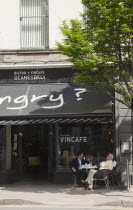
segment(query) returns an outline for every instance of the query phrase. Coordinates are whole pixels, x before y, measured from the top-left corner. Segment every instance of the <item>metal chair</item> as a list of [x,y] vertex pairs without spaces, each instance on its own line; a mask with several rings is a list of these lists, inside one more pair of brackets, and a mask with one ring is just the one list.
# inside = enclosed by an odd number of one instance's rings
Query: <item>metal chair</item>
[[[80,177],[80,181],[79,179],[79,175],[77,173],[73,173],[73,187],[76,187],[77,183],[77,179],[78,180],[79,184],[82,179],[82,174]],[[82,183],[81,182],[81,184],[82,184]]]
[[104,181],[105,185],[108,191],[109,189],[110,191],[110,188],[108,176],[103,177],[105,178],[94,178],[94,186],[96,186],[96,182],[99,181]]
[[109,177],[112,173],[112,170],[102,169],[104,170],[99,170],[98,173],[94,174],[93,180],[94,182],[94,186],[96,186],[97,181],[104,181],[105,185],[108,191],[109,189],[110,191],[110,186]]
[[75,189],[77,182],[77,174],[73,174],[73,186]]
[[119,164],[117,164],[117,166],[112,169],[112,173],[109,175],[109,179],[111,183],[111,185],[115,186],[118,185],[118,179],[120,168]]

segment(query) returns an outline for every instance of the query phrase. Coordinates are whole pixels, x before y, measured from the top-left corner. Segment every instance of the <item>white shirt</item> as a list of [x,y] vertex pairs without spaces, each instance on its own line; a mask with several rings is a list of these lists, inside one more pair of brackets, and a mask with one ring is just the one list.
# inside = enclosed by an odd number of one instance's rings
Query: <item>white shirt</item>
[[[114,169],[115,168],[117,164],[117,163],[114,159],[113,164]],[[107,161],[103,161],[100,163],[102,167],[102,164],[106,162]]]
[[112,170],[113,168],[113,164],[112,160],[107,160],[109,161],[104,161],[100,163],[100,169],[107,169]]
[[113,163],[113,167],[116,167],[117,163],[114,159]]
[[78,170],[82,170],[81,158],[80,160],[78,157],[79,166]]

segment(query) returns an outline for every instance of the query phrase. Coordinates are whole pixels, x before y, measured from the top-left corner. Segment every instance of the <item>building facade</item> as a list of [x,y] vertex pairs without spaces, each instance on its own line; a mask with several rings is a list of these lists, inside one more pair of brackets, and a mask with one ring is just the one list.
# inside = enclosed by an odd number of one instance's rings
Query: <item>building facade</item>
[[[0,174],[2,183],[12,181],[13,177],[25,177],[39,174],[40,177],[46,178],[57,183],[64,183],[64,176],[67,184],[73,179],[68,165],[70,160],[77,155],[77,151],[84,151],[86,159],[96,164],[105,158],[108,153],[114,153],[116,159],[120,162],[122,158],[130,157],[130,170],[132,170],[132,135],[128,140],[128,136],[124,137],[130,142],[130,150],[122,152],[122,146],[119,135],[120,131],[120,123],[117,121],[120,110],[117,104],[113,105],[110,98],[102,93],[87,92],[86,87],[74,84],[73,79],[74,71],[71,64],[65,61],[66,57],[60,54],[56,49],[56,41],[61,41],[62,37],[59,28],[61,21],[65,19],[80,18],[79,13],[83,11],[83,7],[80,0],[67,1],[57,0],[11,0],[1,0],[0,15],[0,87],[0,147],[1,154],[0,159],[1,165]],[[126,183],[126,162],[123,166],[123,175],[121,181]],[[131,123],[127,123],[132,129],[131,115],[130,118]],[[133,131],[129,131],[129,135]]]

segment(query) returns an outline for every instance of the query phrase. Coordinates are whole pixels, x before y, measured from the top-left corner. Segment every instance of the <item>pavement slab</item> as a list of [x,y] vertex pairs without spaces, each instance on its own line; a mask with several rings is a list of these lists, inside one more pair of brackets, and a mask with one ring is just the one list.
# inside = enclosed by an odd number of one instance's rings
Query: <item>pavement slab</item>
[[2,200],[1,198],[0,202],[0,206],[3,205],[42,205],[42,203],[30,201],[29,200],[15,199],[4,199]]
[[87,207],[91,206],[96,207],[108,206],[113,207],[120,207],[122,208],[127,207],[131,207],[133,210],[133,186],[128,190],[124,190],[119,187],[112,187],[109,191],[104,188],[99,188],[95,190],[91,191],[87,191],[82,188],[75,188],[74,189],[72,185],[58,185],[49,183],[22,181],[24,182],[20,182],[12,184],[1,186],[0,187],[0,206],[3,205],[16,205],[18,204],[23,205],[27,204],[32,205],[41,205],[66,206],[70,206],[74,208],[77,206],[80,207]]

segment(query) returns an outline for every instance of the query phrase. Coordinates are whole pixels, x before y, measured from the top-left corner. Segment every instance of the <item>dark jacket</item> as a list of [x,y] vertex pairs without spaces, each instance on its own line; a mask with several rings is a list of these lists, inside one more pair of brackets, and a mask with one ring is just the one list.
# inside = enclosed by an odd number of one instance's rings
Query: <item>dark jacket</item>
[[[78,158],[74,158],[69,164],[69,165],[72,170],[73,166],[77,171],[79,167],[79,165]],[[85,160],[83,158],[81,161],[82,166],[83,165],[85,165]]]

